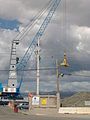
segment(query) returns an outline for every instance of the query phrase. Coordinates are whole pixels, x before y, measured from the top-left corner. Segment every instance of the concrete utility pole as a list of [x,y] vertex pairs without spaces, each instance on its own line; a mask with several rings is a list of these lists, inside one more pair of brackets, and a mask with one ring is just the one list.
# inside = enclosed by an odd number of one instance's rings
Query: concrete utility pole
[[59,84],[60,86],[59,79],[59,75],[61,75],[60,71],[59,73],[59,69],[61,66],[65,67],[69,67],[69,65],[67,59],[66,53],[64,53],[64,58],[62,62],[60,63],[58,63],[57,59],[56,62],[56,74],[57,78],[56,82],[57,86],[57,109],[59,109],[61,103],[60,100],[60,91]]
[[39,95],[39,91],[40,87],[39,89],[40,83],[40,70],[39,72],[40,66],[40,49],[39,45],[40,47],[39,41],[38,39],[38,41],[36,53],[36,58],[37,70],[37,93],[36,91],[37,95]]
[[56,74],[57,78],[56,82],[57,88],[57,109],[59,109],[60,105],[60,95],[59,82],[59,73],[58,69],[59,69],[58,61],[56,59]]

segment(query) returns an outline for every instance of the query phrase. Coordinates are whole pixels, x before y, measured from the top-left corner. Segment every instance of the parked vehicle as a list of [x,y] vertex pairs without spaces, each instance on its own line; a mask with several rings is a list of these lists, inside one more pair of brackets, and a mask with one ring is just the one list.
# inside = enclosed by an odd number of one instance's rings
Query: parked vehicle
[[0,97],[0,105],[8,105],[9,101],[7,97],[3,96],[5,97]]
[[29,109],[29,103],[27,102],[25,103],[20,103],[17,107],[22,110],[23,109]]

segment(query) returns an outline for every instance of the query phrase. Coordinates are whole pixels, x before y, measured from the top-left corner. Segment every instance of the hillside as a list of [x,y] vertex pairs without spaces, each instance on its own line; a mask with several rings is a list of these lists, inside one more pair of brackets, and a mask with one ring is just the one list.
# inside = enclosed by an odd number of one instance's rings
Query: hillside
[[[75,94],[70,97],[69,97],[62,99],[62,100],[61,103],[62,101],[62,106],[71,107],[75,106],[78,107],[84,107],[85,105],[85,101],[90,101],[90,92],[80,92]],[[89,107],[90,107],[90,106],[89,105]]]

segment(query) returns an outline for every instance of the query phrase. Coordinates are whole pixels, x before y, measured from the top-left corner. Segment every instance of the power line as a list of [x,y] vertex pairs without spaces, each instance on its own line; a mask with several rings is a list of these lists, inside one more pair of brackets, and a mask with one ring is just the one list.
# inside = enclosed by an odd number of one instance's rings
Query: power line
[[80,74],[67,74],[65,75],[71,76],[82,77],[90,77],[90,75],[86,75]]
[[[49,67],[45,68],[41,68],[38,70],[55,70],[57,68],[55,67]],[[18,70],[16,71],[36,71],[38,69],[34,68],[30,68],[30,69]],[[12,70],[7,69],[4,69],[0,70],[1,71],[14,71]]]
[[[65,73],[63,74],[67,76],[71,76],[84,77],[90,77],[90,75],[77,74],[71,73]],[[51,70],[56,70],[58,68],[54,67],[45,67],[41,68],[38,70],[43,71],[46,70],[44,71]],[[19,70],[17,71],[27,71],[25,72],[30,71],[36,71],[38,69],[34,68],[29,68],[31,69]],[[0,71],[0,72],[7,71],[12,71],[8,69],[3,69],[1,70]]]

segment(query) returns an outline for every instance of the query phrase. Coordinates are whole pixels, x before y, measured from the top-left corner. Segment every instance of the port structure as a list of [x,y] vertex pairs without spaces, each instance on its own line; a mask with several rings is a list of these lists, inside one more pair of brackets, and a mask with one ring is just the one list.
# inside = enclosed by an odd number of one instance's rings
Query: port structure
[[[47,8],[37,15],[37,17],[35,18],[33,23],[29,24],[23,32],[17,37],[16,38],[16,39],[12,41],[11,55],[10,62],[9,77],[8,81],[8,85],[4,88],[3,87],[3,92],[11,93],[15,93],[15,94],[20,92],[20,89],[19,91],[22,81],[21,79],[20,85],[17,89],[18,84],[17,81],[17,72],[18,70],[23,71],[24,71],[25,67],[26,67],[27,63],[31,57],[37,46],[39,40],[40,40],[44,33],[52,18],[58,6],[61,1],[62,0],[50,0],[48,6],[47,4]],[[26,52],[18,64],[17,63],[18,58],[16,56],[16,47],[19,43],[22,38],[29,32],[30,32],[31,27],[35,24],[35,23],[44,13],[48,13],[47,14],[44,20],[39,29],[32,40],[32,41],[29,46]],[[37,88],[38,89],[37,92],[38,95],[39,93],[39,84]],[[38,79],[37,77],[37,81],[39,81]],[[38,71],[36,72],[38,73]],[[38,74],[36,75],[38,76]]]

